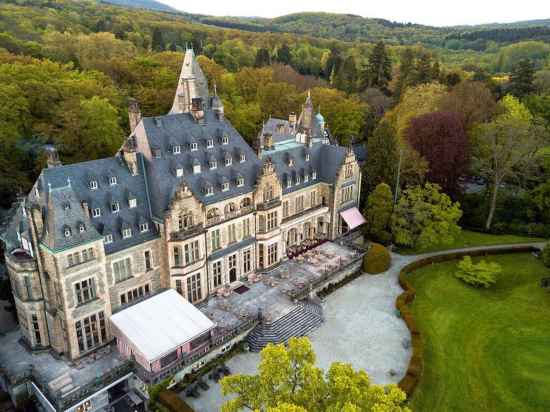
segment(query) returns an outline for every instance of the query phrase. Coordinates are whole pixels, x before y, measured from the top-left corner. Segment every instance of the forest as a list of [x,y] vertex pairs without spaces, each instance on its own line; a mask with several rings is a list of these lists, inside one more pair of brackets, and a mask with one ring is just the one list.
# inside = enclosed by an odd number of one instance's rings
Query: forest
[[550,235],[550,142],[550,46],[546,22],[533,26],[440,29],[344,15],[339,17],[340,33],[328,25],[313,38],[313,28],[327,17],[319,13],[287,16],[268,23],[257,19],[219,21],[213,17],[121,7],[96,1],[50,0],[10,0],[0,5],[0,182],[0,201],[5,209],[20,195],[27,192],[44,165],[43,144],[55,144],[65,164],[114,154],[128,132],[127,105],[130,98],[136,98],[145,116],[167,113],[171,104],[185,48],[193,47],[211,87],[215,86],[223,101],[228,119],[250,143],[269,116],[284,116],[299,109],[309,89],[333,136],[343,145],[365,145],[369,157],[364,169],[364,204],[380,183],[388,185],[393,194],[430,181],[462,206],[461,225],[474,229],[544,236]]

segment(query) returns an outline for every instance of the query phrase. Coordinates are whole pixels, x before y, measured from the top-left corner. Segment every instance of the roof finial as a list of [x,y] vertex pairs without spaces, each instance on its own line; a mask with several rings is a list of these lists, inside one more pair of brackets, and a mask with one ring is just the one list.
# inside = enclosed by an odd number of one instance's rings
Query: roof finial
[[311,98],[311,95],[309,87],[308,90],[308,98]]
[[70,177],[67,177],[67,183],[68,187],[71,187],[71,181]]
[[217,86],[215,81],[213,85],[214,91],[214,95],[217,96]]

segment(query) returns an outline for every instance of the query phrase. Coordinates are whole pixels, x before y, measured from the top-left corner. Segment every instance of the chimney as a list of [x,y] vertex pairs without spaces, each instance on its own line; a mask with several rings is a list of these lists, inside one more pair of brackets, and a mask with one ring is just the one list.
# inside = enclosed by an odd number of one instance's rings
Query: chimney
[[139,106],[139,104],[136,99],[131,98],[129,101],[128,108],[129,123],[130,129],[130,133],[132,133],[141,120],[141,114]]
[[122,157],[128,168],[131,175],[135,176],[139,174],[138,169],[138,163],[136,147],[136,138],[132,134],[126,141],[122,148],[121,153]]
[[270,133],[265,133],[264,136],[264,146],[266,150],[270,150],[273,149],[273,141],[272,134]]
[[89,220],[90,216],[88,202],[85,200],[84,199],[81,203],[81,205],[83,209],[84,214]]
[[50,168],[57,167],[62,165],[61,161],[59,160],[59,156],[56,148],[52,145],[47,145],[44,149],[46,153],[47,161],[47,167]]

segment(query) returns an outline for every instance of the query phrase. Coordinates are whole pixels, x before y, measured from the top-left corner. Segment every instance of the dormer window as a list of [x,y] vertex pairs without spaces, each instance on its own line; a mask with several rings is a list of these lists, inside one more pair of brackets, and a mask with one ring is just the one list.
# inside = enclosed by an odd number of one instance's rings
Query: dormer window
[[106,234],[104,237],[104,242],[105,244],[109,244],[113,242],[113,238],[112,234]]
[[117,177],[115,176],[110,176],[109,180],[109,184],[112,186],[117,184]]
[[214,191],[213,192],[213,187],[211,186],[207,186],[205,190],[206,194],[206,196],[208,196],[213,195]]
[[115,201],[111,203],[111,210],[114,214],[115,213],[119,212],[120,208],[119,203],[118,201]]
[[179,145],[174,145],[172,148],[173,155],[174,154],[180,154],[181,152],[181,146]]
[[160,148],[154,148],[153,151],[153,156],[158,159],[161,158],[161,152]]
[[232,163],[232,158],[230,156],[226,156],[225,159],[225,166],[230,166]]
[[140,232],[143,233],[148,231],[149,230],[148,223],[144,222],[146,223],[141,223],[139,226]]
[[124,228],[122,232],[122,235],[123,239],[130,238],[132,235],[132,229],[130,228]]
[[198,150],[198,144],[196,142],[192,142],[191,145],[191,151],[195,151]]
[[69,227],[65,227],[64,230],[64,236],[67,238],[71,237],[71,229]]
[[241,153],[240,157],[240,161],[241,163],[246,161],[246,155],[243,153]]
[[92,211],[92,217],[96,218],[101,216],[101,209],[99,208],[93,208]]
[[212,138],[208,138],[207,141],[207,148],[212,148],[214,146],[214,142]]
[[309,180],[309,175],[306,173],[304,176],[304,183],[307,183]]
[[289,167],[293,167],[294,166],[294,162],[293,158],[290,157],[288,161],[288,165]]
[[229,136],[226,134],[224,134],[222,138],[222,144],[227,145],[229,142]]
[[286,183],[286,187],[289,188],[292,186],[292,179],[289,177],[288,176]]
[[314,170],[312,173],[312,180],[315,180],[317,177],[317,172]]
[[96,180],[92,180],[89,182],[89,186],[91,190],[96,190],[98,188],[98,184]]
[[228,191],[229,189],[229,184],[228,182],[224,182],[222,185],[222,191]]
[[298,175],[297,175],[295,180],[297,185],[301,183],[301,177]]
[[241,176],[240,175],[237,179],[237,186],[240,187],[244,186],[244,178]]
[[86,231],[86,228],[84,224],[82,223],[80,224],[79,225],[79,232],[82,233]]
[[183,175],[183,168],[181,167],[177,167],[176,170],[176,176],[178,177],[182,177]]
[[129,206],[130,208],[134,208],[137,207],[137,199],[135,198],[130,198],[129,201]]
[[306,161],[309,161],[310,159],[310,154],[308,153],[306,153],[305,158]]
[[70,208],[70,203],[64,203],[63,205],[63,209],[66,211],[70,210],[71,206]]
[[201,172],[201,166],[199,162],[198,164],[198,161],[193,164],[193,173],[196,174],[200,174]]
[[211,159],[209,163],[210,169],[216,169],[217,167],[217,161],[215,159]]

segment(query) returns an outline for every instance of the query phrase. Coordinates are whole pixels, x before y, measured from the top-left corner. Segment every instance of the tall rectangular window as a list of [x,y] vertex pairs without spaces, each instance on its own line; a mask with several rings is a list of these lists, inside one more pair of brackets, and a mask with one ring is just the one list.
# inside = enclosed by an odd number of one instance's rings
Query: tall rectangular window
[[268,246],[268,266],[270,266],[276,263],[277,261],[277,243],[274,243]]
[[229,243],[233,243],[236,242],[236,227],[235,223],[231,223],[228,227],[228,238]]
[[178,278],[175,282],[176,286],[176,291],[181,295],[183,295],[183,288],[182,281],[179,279]]
[[41,346],[41,340],[40,329],[38,321],[37,315],[33,314],[32,317],[33,330],[34,332],[36,345]]
[[128,256],[127,258],[117,261],[113,263],[114,278],[116,283],[123,281],[132,277],[131,260]]
[[95,283],[93,277],[79,282],[74,284],[77,304],[80,305],[88,302],[95,299],[96,295],[95,288]]
[[353,164],[347,164],[345,168],[345,178],[351,178],[353,175]]
[[301,195],[296,197],[296,213],[299,213],[303,211],[304,207],[304,199],[303,195]]
[[284,201],[283,204],[283,218],[285,218],[289,216],[289,201]]
[[247,217],[244,221],[243,219],[243,238],[247,238],[251,235],[250,226],[250,221]]
[[200,259],[199,258],[199,241],[197,240],[187,244],[184,246],[185,256],[185,263],[188,265],[195,262]]
[[267,230],[269,231],[274,229],[276,228],[278,223],[277,220],[277,211],[275,211],[268,214],[267,226]]
[[153,266],[152,262],[152,258],[151,251],[148,250],[144,252],[145,264],[145,270],[148,271],[152,270]]
[[192,275],[187,278],[187,297],[190,302],[195,302],[201,299],[202,297],[200,274],[201,273],[197,273]]
[[310,197],[311,195],[311,200],[310,200],[312,208],[317,206],[317,193],[316,191],[312,191]]
[[212,249],[213,251],[219,249],[220,249],[221,245],[220,244],[220,231],[221,230],[217,229],[211,232],[211,243]]
[[215,288],[219,287],[222,283],[222,263],[221,261],[217,261],[212,265],[213,273],[213,287]]
[[175,266],[181,266],[182,264],[181,248],[179,246],[175,246],[173,249],[173,253],[174,263]]
[[107,338],[104,314],[102,311],[75,322],[75,328],[80,352],[86,352],[98,346],[107,340]]
[[251,271],[252,268],[251,251],[250,249],[243,251],[243,273],[247,273]]
[[353,184],[342,189],[341,190],[341,198],[342,203],[352,200],[353,194]]

